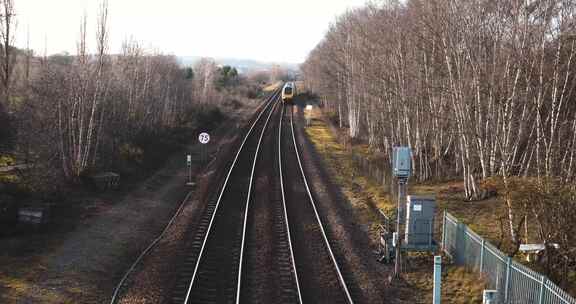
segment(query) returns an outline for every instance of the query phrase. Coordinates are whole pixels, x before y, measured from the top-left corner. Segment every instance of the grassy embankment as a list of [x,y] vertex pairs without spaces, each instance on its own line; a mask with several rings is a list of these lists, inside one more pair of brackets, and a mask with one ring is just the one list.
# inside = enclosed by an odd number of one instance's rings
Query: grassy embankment
[[[380,221],[376,208],[391,216],[395,209],[395,201],[382,185],[361,174],[351,158],[351,154],[369,157],[371,152],[366,145],[354,145],[348,148],[336,138],[343,138],[334,133],[316,107],[310,114],[312,122],[306,130],[307,134],[325,161],[332,176],[352,205],[362,225],[368,226],[373,240],[377,240],[378,228]],[[498,235],[491,229],[484,229],[493,218],[494,201],[489,200],[477,203],[462,203],[462,188],[460,182],[447,182],[441,183],[411,185],[408,192],[413,195],[435,195],[438,201],[439,217],[442,209],[446,209],[469,224],[481,234],[493,236]],[[443,289],[443,301],[450,303],[481,303],[481,297],[484,285],[477,274],[470,273],[462,268],[448,265],[444,268]],[[432,301],[432,257],[414,255],[408,265],[407,271],[404,275],[405,284],[401,288],[400,294],[410,293],[410,298],[406,302],[415,301],[424,303]]]

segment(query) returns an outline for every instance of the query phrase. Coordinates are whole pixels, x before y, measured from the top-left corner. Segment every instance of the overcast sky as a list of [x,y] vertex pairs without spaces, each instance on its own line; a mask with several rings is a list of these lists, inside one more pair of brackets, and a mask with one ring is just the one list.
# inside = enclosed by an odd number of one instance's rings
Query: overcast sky
[[[123,40],[131,36],[144,43],[144,46],[179,56],[201,56],[242,58],[266,61],[299,63],[305,60],[307,54],[322,38],[330,23],[340,14],[351,8],[362,6],[366,0],[201,0],[109,0],[110,17],[111,51],[117,53]],[[49,55],[65,51],[75,55],[80,22],[83,12],[87,12],[89,20],[89,47],[94,50],[94,29],[100,0],[15,0],[16,11],[18,20],[18,34],[16,38],[16,45],[22,47],[26,46],[26,32],[29,27],[31,47],[40,54],[44,54],[45,44]]]

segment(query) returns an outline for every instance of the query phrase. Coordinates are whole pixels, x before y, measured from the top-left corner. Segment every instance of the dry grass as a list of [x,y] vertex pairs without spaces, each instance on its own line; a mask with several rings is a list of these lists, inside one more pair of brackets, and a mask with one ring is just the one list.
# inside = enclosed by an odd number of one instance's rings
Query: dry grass
[[446,271],[443,275],[442,299],[451,299],[451,303],[482,303],[482,294],[486,286],[485,281],[479,278],[477,274],[472,273],[461,267],[447,267]]
[[3,303],[36,303],[59,304],[76,303],[85,296],[85,289],[80,286],[74,286],[70,284],[65,288],[51,289],[38,285],[37,282],[41,282],[39,275],[46,270],[44,264],[43,259],[39,257],[31,257],[24,259],[19,259],[7,257],[0,257],[0,264],[13,265],[11,268],[4,268],[0,273],[0,302]]
[[[307,134],[326,163],[333,180],[339,185],[351,204],[362,225],[369,225],[373,241],[376,241],[378,225],[381,221],[377,213],[378,209],[391,216],[395,209],[395,202],[381,185],[366,177],[359,174],[351,157],[351,153],[368,157],[373,153],[367,145],[355,145],[347,148],[339,142],[319,110],[315,108],[311,113],[307,113],[311,122],[306,129]],[[503,205],[495,201],[489,201],[462,204],[462,184],[458,182],[446,182],[441,184],[432,184],[410,185],[409,193],[415,195],[435,195],[439,203],[439,214],[445,208],[456,216],[460,217],[467,223],[477,223],[472,228],[481,228],[485,225],[491,228],[477,230],[481,233],[488,231],[490,236],[497,238],[500,231],[492,229],[495,225],[488,225],[494,218],[494,207]],[[398,295],[405,299],[396,299],[402,303],[429,303],[432,299],[432,276],[433,264],[432,255],[421,257],[411,257],[409,266],[404,276],[404,286],[399,287]],[[478,278],[477,274],[470,273],[461,268],[453,266],[447,266],[444,272],[443,285],[443,302],[450,303],[481,303],[481,298],[484,282]]]
[[379,222],[379,215],[374,212],[376,208],[389,213],[394,209],[394,205],[380,186],[369,179],[357,173],[348,151],[337,141],[324,121],[319,118],[317,110],[313,110],[311,124],[306,128],[306,132],[320,154],[328,165],[328,169],[335,182],[340,186],[342,191],[346,196],[352,205],[356,213],[365,225],[369,225],[371,234],[377,235],[377,231]]
[[[482,293],[486,286],[485,281],[479,278],[477,274],[470,272],[464,268],[451,265],[443,266],[442,279],[442,293],[441,298],[443,303],[482,303]],[[403,289],[407,292],[415,291],[418,296],[411,300],[421,303],[432,303],[433,281],[433,272],[431,264],[431,258],[421,257],[421,261],[427,263],[421,267],[412,266],[404,275],[405,285]],[[412,260],[418,260],[418,257],[411,257]]]
[[[16,183],[20,180],[16,175],[4,172],[0,172],[0,183]],[[14,158],[10,156],[0,155],[0,167],[10,166],[15,164],[15,160]]]

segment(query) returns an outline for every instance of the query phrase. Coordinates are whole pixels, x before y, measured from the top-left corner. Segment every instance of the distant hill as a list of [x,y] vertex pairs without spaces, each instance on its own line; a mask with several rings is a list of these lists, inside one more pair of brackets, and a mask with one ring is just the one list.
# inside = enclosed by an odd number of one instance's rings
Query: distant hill
[[[266,70],[270,69],[273,65],[279,65],[283,68],[294,71],[298,70],[299,64],[287,63],[281,63],[261,62],[256,60],[248,59],[224,58],[213,58],[217,64],[223,65],[227,65],[235,67],[242,73],[258,70]],[[206,57],[194,56],[179,56],[178,58],[181,64],[185,66],[192,66],[196,64],[200,59]]]

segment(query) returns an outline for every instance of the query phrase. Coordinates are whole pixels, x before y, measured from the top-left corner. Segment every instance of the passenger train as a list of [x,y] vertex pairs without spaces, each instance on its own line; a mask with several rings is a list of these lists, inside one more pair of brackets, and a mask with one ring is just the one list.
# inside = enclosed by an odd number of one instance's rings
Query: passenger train
[[293,100],[296,95],[296,87],[294,83],[293,82],[289,82],[285,84],[282,90],[282,100],[285,104],[292,103],[293,103]]

